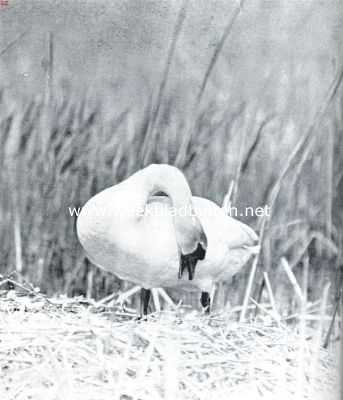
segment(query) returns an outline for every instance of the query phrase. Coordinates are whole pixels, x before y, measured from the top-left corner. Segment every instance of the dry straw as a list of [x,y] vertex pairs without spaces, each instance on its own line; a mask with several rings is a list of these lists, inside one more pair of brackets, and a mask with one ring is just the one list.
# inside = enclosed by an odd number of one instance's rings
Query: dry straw
[[[249,324],[237,322],[222,312],[209,317],[180,309],[151,315],[147,321],[137,322],[130,314],[80,298],[58,298],[47,301],[43,296],[30,294],[20,289],[16,291],[2,291],[0,301],[0,337],[1,399],[80,399],[84,400],[129,399],[232,399],[244,395],[252,399],[300,399],[297,387],[299,368],[304,372],[304,379],[301,399],[338,399],[338,359],[333,354],[319,346],[315,335],[303,336],[296,326],[288,326],[274,318],[274,312],[272,304],[257,305],[261,308],[261,315]],[[320,306],[321,312],[325,313],[324,300]],[[241,312],[238,307],[233,313]]]

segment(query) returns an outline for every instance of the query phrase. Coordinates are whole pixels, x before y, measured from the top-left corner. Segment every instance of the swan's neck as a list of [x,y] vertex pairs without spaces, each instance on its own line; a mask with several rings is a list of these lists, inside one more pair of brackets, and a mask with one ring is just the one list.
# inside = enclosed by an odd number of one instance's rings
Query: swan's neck
[[186,179],[182,172],[176,168],[168,165],[159,165],[153,164],[138,172],[132,176],[133,180],[133,186],[136,187],[141,195],[140,200],[142,209],[144,210],[149,198],[158,192],[164,192],[170,198],[173,210],[173,216],[176,238],[180,249],[183,254],[191,253],[197,249],[197,246],[200,241],[205,242],[202,226],[194,211],[192,200],[192,194]]
[[190,281],[193,277],[195,268],[197,261],[205,258],[207,247],[207,238],[202,226],[199,218],[195,214],[192,199],[192,193],[185,177],[180,170],[172,166],[160,164],[161,165],[153,164],[131,176],[123,185],[128,185],[124,191],[125,195],[124,199],[125,204],[130,203],[130,199],[134,199],[134,204],[140,211],[139,221],[144,223],[150,219],[146,219],[145,211],[150,197],[159,192],[163,192],[170,198],[173,209],[173,220],[175,231],[175,237],[178,247],[180,256],[179,277],[181,277],[184,270],[188,270]]
[[192,194],[188,184],[184,176],[177,168],[165,165],[150,165],[141,172],[145,172],[144,181],[146,189],[146,203],[149,198],[158,192],[164,192],[170,199],[173,207],[176,211],[181,209],[188,208],[193,209],[192,202]]
[[140,203],[135,205],[141,210],[144,210],[150,198],[158,192],[163,192],[168,196],[174,209],[181,209],[187,207],[193,208],[192,203],[192,194],[185,177],[177,168],[167,165],[153,164],[137,172],[128,179],[127,183],[129,183],[134,194],[134,198]]

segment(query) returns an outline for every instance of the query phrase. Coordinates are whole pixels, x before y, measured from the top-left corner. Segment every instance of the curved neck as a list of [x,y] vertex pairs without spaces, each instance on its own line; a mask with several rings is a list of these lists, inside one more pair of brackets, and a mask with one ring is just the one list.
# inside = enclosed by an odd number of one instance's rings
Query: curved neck
[[141,210],[145,210],[149,198],[158,192],[163,192],[170,198],[174,211],[173,216],[176,238],[180,250],[182,254],[189,254],[195,251],[199,243],[207,248],[207,239],[199,219],[194,212],[191,190],[185,177],[181,171],[175,167],[164,164],[152,164],[133,175],[130,179],[133,184],[133,190],[140,194],[139,199],[139,205]]
[[185,177],[182,172],[175,167],[163,164],[153,164],[134,174],[138,177],[143,178],[144,192],[144,206],[145,206],[149,198],[158,192],[164,192],[170,199],[173,207],[176,209],[189,206],[192,208],[192,193]]

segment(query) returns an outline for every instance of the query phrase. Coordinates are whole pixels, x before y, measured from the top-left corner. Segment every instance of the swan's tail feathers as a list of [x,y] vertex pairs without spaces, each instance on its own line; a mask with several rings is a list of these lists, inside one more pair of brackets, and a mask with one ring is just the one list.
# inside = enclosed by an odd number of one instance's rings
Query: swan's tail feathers
[[245,224],[237,220],[227,216],[226,223],[226,238],[227,244],[229,249],[233,249],[242,248],[247,249],[252,254],[257,254],[259,251],[259,237],[252,228]]
[[258,244],[259,240],[259,238],[255,231],[247,225],[242,223],[241,226],[241,227],[244,231],[246,235],[246,240],[249,242],[245,244],[248,246],[255,246]]
[[260,245],[256,245],[254,246],[243,246],[252,254],[250,255],[255,255],[259,254],[261,250],[261,246]]

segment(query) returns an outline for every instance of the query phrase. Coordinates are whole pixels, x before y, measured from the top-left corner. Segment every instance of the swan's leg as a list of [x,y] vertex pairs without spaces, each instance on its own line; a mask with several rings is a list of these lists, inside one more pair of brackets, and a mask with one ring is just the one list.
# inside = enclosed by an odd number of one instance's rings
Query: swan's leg
[[[159,300],[159,296],[174,309],[177,309],[177,305],[173,302],[164,289],[160,288],[156,288],[151,290],[156,310],[157,312],[161,311],[161,305]],[[140,288],[142,287],[137,285],[118,296],[116,303],[123,307],[128,298],[132,296],[143,288]],[[112,297],[115,295],[111,295]]]
[[206,314],[209,314],[210,312],[211,301],[210,294],[207,292],[202,292],[201,295],[201,300],[200,298],[201,304]]
[[142,288],[141,290],[140,297],[140,317],[146,317],[148,313],[148,310],[149,302],[151,294],[151,290]]

